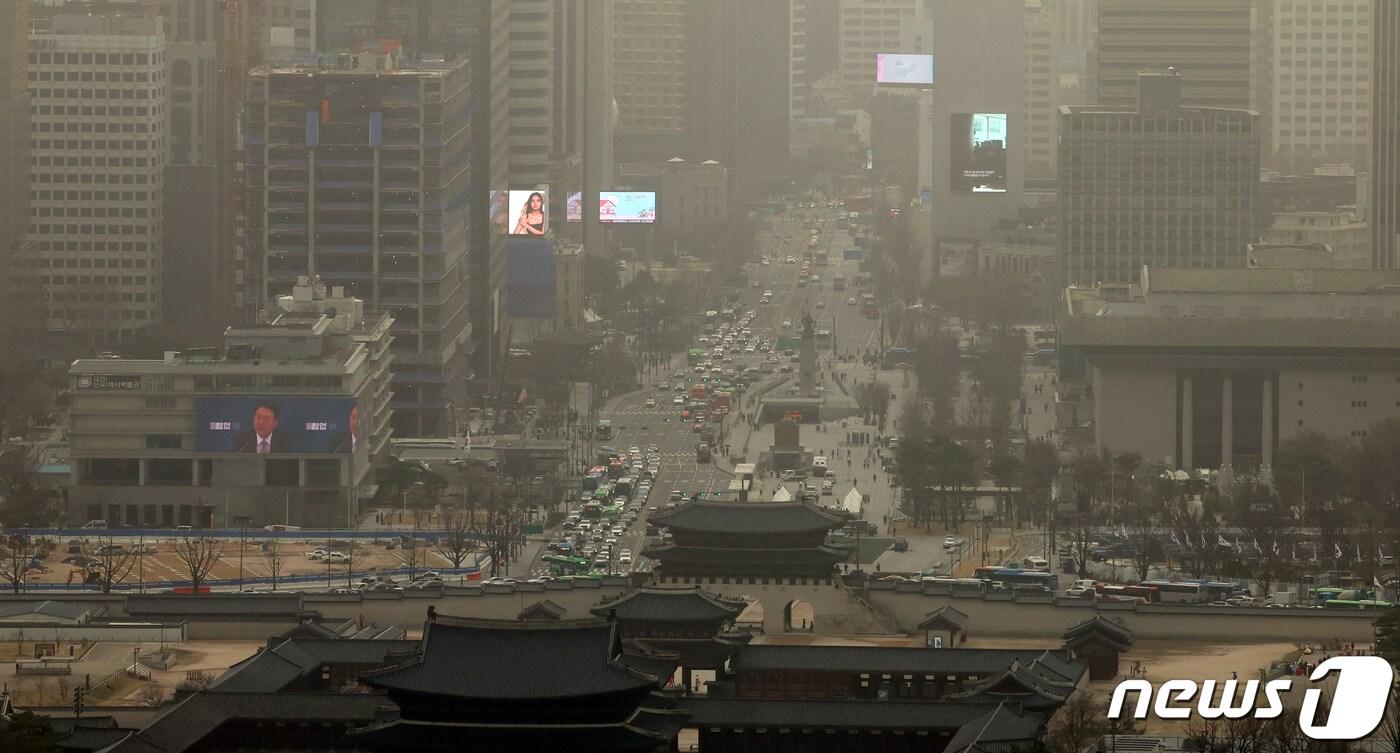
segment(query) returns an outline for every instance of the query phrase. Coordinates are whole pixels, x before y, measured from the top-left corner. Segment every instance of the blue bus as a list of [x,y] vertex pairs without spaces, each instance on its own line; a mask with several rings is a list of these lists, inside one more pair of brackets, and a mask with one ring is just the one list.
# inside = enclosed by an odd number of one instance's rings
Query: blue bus
[[884,369],[893,369],[897,364],[904,363],[912,363],[914,358],[914,352],[912,349],[903,347],[893,347],[886,349],[882,355],[882,360],[881,367]]

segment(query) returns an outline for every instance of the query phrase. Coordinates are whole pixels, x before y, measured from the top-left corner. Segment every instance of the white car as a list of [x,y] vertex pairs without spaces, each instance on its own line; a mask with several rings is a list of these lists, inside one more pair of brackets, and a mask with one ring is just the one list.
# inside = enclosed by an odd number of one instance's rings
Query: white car
[[618,558],[619,564],[628,565],[632,564],[632,555],[629,553],[624,551]]
[[656,408],[656,400],[653,398],[647,398],[644,403],[645,408]]
[[946,536],[942,546],[946,550],[951,550],[959,547],[959,542],[957,538],[953,536]]
[[350,557],[342,552],[330,552],[324,557],[324,561],[329,564],[350,564]]
[[673,398],[672,403],[674,405],[681,406],[685,405],[686,401],[684,397],[677,396]]
[[818,300],[815,306],[819,309],[823,309],[826,308],[826,302],[823,300]]
[[852,297],[850,297],[846,300],[847,305],[855,305],[857,302],[856,298]]
[[316,560],[322,560],[330,553],[326,550],[319,548],[306,553],[307,559]]

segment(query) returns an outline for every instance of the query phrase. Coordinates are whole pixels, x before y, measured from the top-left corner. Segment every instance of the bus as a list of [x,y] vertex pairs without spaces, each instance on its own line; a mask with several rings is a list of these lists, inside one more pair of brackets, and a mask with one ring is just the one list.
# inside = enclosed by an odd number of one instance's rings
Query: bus
[[819,348],[830,348],[832,345],[832,334],[830,330],[824,329],[816,331],[815,335],[815,345]]
[[829,262],[829,255],[827,251],[816,251],[814,262],[817,265],[827,265]]
[[1048,560],[1043,557],[1031,555],[1024,558],[1021,564],[1022,569],[1037,572],[1049,572],[1050,569]]
[[555,576],[578,575],[586,574],[590,570],[591,564],[588,559],[563,555],[546,555],[541,558],[548,566],[551,574]]
[[1095,584],[1095,590],[1099,596],[1114,598],[1138,600],[1142,603],[1161,603],[1162,599],[1160,591],[1155,587],[1143,585],[1129,585],[1119,586],[1100,584]]
[[697,454],[696,463],[707,463],[711,462],[711,451],[709,445],[703,442],[697,444],[696,452]]
[[1154,588],[1159,592],[1161,603],[1203,603],[1210,600],[1210,593],[1202,583],[1189,581],[1177,582],[1154,580],[1152,581],[1143,581],[1140,585],[1144,587]]
[[882,355],[881,362],[881,367],[885,369],[893,369],[897,364],[904,363],[912,363],[914,356],[914,352],[912,349],[903,347],[893,347],[886,349]]
[[693,366],[698,364],[705,359],[705,350],[698,348],[692,348],[688,350],[687,357],[687,361],[689,365]]
[[974,572],[974,576],[980,580],[992,583],[999,583],[1008,589],[1015,590],[1019,588],[1042,588],[1052,593],[1058,591],[1058,580],[1056,575],[1052,573],[1027,571],[1019,568],[991,567],[980,567]]
[[1391,602],[1372,599],[1358,600],[1334,599],[1325,602],[1324,607],[1331,609],[1366,610],[1389,609],[1394,605]]
[[981,593],[984,589],[985,585],[983,581],[976,578],[957,578],[933,575],[923,575],[920,579],[923,584],[933,584],[950,587],[952,593],[956,595],[976,593]]
[[610,439],[612,436],[612,430],[611,421],[607,419],[603,419],[598,421],[595,433],[595,438],[602,440]]

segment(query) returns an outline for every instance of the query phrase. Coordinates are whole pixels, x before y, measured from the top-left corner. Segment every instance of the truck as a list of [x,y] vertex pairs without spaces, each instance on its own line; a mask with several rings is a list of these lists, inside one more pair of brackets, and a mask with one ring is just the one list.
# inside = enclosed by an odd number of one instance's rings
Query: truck
[[696,447],[696,455],[697,463],[706,463],[711,462],[711,452],[709,444],[705,442],[699,442]]

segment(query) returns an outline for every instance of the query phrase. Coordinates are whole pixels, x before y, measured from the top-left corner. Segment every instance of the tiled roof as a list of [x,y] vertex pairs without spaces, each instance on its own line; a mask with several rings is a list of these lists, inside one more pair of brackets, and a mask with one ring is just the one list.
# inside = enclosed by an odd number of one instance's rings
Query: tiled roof
[[100,750],[120,741],[130,734],[132,730],[122,729],[114,727],[89,726],[85,718],[82,725],[61,736],[58,742],[59,750],[77,753],[87,753]]
[[38,603],[25,603],[0,605],[0,619],[24,616],[32,616],[36,618],[49,617],[72,620],[78,620],[90,612],[97,613],[105,612],[105,607],[78,602],[43,601]]
[[627,668],[618,660],[621,650],[614,625],[600,620],[532,621],[494,621],[437,616],[426,624],[420,656],[399,666],[361,675],[361,682],[382,689],[467,698],[513,699],[530,698],[562,698],[637,690],[659,684],[656,678]]
[[289,638],[261,651],[252,657],[232,667],[209,685],[210,690],[221,692],[278,692],[296,680],[318,670],[322,665],[362,665],[383,666],[396,662],[390,654],[411,652],[419,646],[418,641],[396,640],[365,640]]
[[110,749],[110,753],[179,753],[192,748],[230,720],[265,721],[314,724],[325,722],[337,723],[367,724],[373,721],[377,710],[387,705],[386,699],[377,695],[317,693],[233,693],[204,691],[196,693],[173,705],[143,728]]
[[849,559],[850,553],[822,546],[806,548],[776,549],[754,549],[719,547],[697,547],[669,544],[645,548],[643,555],[659,560],[663,567],[667,565],[685,567],[717,565],[731,569],[746,566],[762,566],[779,575],[779,568],[796,567],[831,566]]
[[1062,636],[1069,645],[1079,645],[1094,636],[1125,649],[1132,644],[1132,633],[1127,628],[1096,613],[1094,617],[1069,628]]
[[544,599],[531,605],[520,611],[517,615],[517,619],[526,620],[561,620],[567,617],[567,609],[547,599]]
[[642,587],[610,601],[604,601],[589,611],[600,617],[606,617],[611,613],[620,621],[660,621],[669,622],[710,621],[732,619],[742,612],[747,606],[746,602],[715,595],[696,586],[692,588],[670,588]]
[[233,594],[212,593],[208,594],[139,594],[127,596],[125,603],[125,614],[135,617],[143,616],[202,617],[214,616],[235,618],[240,617],[248,618],[273,616],[284,617],[295,617],[302,611],[300,594],[293,593],[279,594]]
[[684,504],[670,511],[665,511],[651,517],[650,521],[657,525],[674,529],[725,533],[774,534],[828,530],[840,527],[844,522],[841,517],[802,503],[755,502],[751,503],[739,503],[701,500]]
[[917,625],[917,629],[927,629],[939,624],[947,624],[961,630],[965,628],[969,620],[969,615],[951,606],[943,606],[927,615],[923,621]]
[[972,753],[976,751],[1004,751],[1007,743],[1025,743],[1027,748],[1033,748],[1046,720],[1044,716],[1034,713],[1019,713],[1006,703],[1002,703],[986,714],[963,725],[944,748],[944,753]]
[[585,725],[442,723],[400,719],[360,731],[351,740],[363,736],[366,747],[373,748],[381,741],[392,741],[392,746],[400,749],[449,750],[459,753],[535,753],[542,751],[568,751],[572,753],[653,753],[657,750],[673,750],[676,736],[689,717],[685,710],[658,708],[649,705],[640,707],[626,720],[618,723]]
[[929,730],[955,730],[995,709],[995,704],[879,701],[779,701],[744,699],[687,697],[680,700],[680,705],[691,712],[690,726],[731,728],[742,727],[792,728],[843,728]]
[[1074,665],[1079,671],[1072,679],[1061,674],[1062,669],[1049,663],[1040,661],[1043,656],[1028,663],[1016,662],[1006,669],[983,680],[974,688],[952,695],[953,699],[976,700],[990,699],[1003,700],[1014,700],[1026,707],[1036,709],[1059,707],[1074,690],[1078,679],[1086,668],[1082,663]]
[[981,676],[1003,671],[1018,661],[1025,663],[1034,661],[1046,652],[1042,650],[901,647],[788,645],[750,644],[742,649],[731,663],[736,671],[755,670],[825,670],[855,672],[975,674]]

